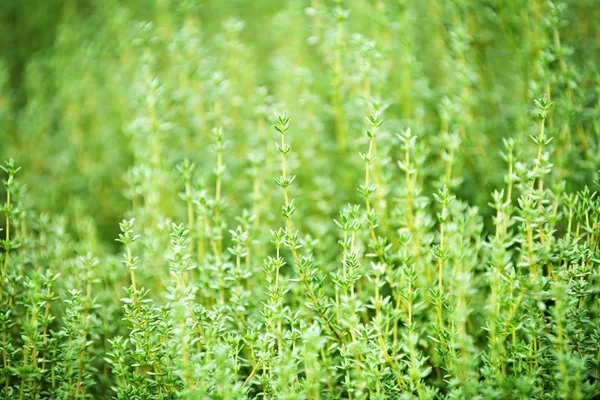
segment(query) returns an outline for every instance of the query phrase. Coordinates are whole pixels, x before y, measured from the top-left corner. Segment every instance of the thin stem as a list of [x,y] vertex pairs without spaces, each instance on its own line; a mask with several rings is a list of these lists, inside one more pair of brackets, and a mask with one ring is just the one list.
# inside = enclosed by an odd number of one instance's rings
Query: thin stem
[[11,206],[11,196],[10,187],[7,190],[7,197],[5,217],[6,234],[5,241],[5,254],[4,261],[2,269],[2,289],[4,288],[6,275],[8,266],[9,255],[10,249],[10,224],[9,213]]

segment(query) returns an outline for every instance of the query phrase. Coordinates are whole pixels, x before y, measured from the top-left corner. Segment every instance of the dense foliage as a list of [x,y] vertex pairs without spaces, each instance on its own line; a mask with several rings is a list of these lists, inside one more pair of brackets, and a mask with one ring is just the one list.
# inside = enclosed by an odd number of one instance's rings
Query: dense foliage
[[0,394],[6,399],[533,399],[588,399],[600,395],[600,179],[600,8],[595,0],[423,1],[344,0],[278,1],[67,0],[43,2],[7,1],[0,8],[0,151],[3,185],[0,195]]

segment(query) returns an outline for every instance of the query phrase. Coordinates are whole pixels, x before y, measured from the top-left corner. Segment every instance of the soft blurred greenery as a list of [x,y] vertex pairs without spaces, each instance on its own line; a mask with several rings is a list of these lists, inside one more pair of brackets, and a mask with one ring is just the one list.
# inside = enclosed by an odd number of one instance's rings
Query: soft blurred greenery
[[[537,129],[533,114],[533,99],[547,93],[556,104],[549,121],[549,131],[554,141],[557,180],[565,180],[569,188],[578,189],[591,182],[598,167],[598,118],[600,11],[595,0],[541,1],[405,1],[357,0],[340,2],[317,0],[309,1],[184,1],[8,0],[0,4],[0,160],[12,155],[25,169],[23,177],[41,210],[64,213],[73,218],[82,213],[93,216],[102,238],[113,240],[118,222],[131,206],[123,194],[127,187],[124,175],[141,155],[136,149],[136,135],[127,134],[132,123],[147,111],[144,102],[144,73],[156,78],[162,87],[156,113],[169,127],[162,134],[163,148],[161,163],[170,168],[186,156],[209,169],[213,162],[207,144],[213,126],[226,124],[226,135],[233,141],[230,164],[245,165],[249,153],[263,153],[273,140],[268,127],[273,113],[285,107],[295,121],[296,144],[301,146],[299,183],[304,187],[337,184],[314,192],[328,193],[326,211],[335,216],[339,207],[355,197],[356,178],[362,169],[357,156],[368,106],[365,101],[373,96],[390,105],[384,116],[391,134],[407,127],[425,137],[431,148],[438,148],[444,132],[457,132],[456,169],[452,174],[462,180],[453,187],[458,196],[488,213],[489,192],[502,184],[504,166],[499,154],[503,138],[513,137],[523,158],[536,149],[527,137]],[[438,151],[429,154],[427,176],[436,177],[443,168]],[[337,6],[349,11],[349,21],[336,23]],[[235,190],[245,190],[246,184],[236,175],[228,180]],[[348,147],[335,145],[338,135],[347,136]],[[319,170],[322,182],[302,180]],[[380,150],[394,160],[393,149]]]

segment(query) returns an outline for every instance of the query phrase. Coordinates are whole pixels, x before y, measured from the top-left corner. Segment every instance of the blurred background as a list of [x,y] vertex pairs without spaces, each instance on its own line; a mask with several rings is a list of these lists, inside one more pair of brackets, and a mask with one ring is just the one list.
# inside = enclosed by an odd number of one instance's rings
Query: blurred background
[[[395,133],[409,127],[422,139],[423,177],[434,191],[440,184],[449,156],[455,164],[448,183],[453,192],[488,215],[490,192],[504,184],[503,138],[514,138],[519,159],[530,160],[537,149],[528,137],[538,131],[533,100],[546,94],[555,104],[547,124],[552,143],[555,181],[577,190],[592,182],[599,168],[600,10],[597,0],[487,0],[477,1],[289,0],[172,1],[168,0],[3,0],[0,5],[0,159],[14,158],[23,168],[20,178],[27,186],[24,200],[40,211],[64,214],[76,235],[84,221],[93,226],[100,242],[113,243],[119,221],[143,199],[154,214],[176,218],[185,214],[185,206],[175,195],[182,187],[174,166],[187,157],[196,163],[200,188],[214,180],[213,127],[222,126],[227,145],[225,185],[233,206],[246,207],[244,193],[252,192],[252,170],[269,179],[279,176],[272,143],[277,137],[271,127],[274,113],[286,109],[292,119],[293,170],[304,198],[298,201],[301,215],[331,218],[348,202],[360,201],[356,189],[365,170],[357,151],[365,151],[365,118],[374,103],[384,106],[385,131],[378,148],[384,183],[391,196],[398,171],[394,163],[399,153]],[[266,182],[263,197],[267,209],[271,201],[271,184]]]

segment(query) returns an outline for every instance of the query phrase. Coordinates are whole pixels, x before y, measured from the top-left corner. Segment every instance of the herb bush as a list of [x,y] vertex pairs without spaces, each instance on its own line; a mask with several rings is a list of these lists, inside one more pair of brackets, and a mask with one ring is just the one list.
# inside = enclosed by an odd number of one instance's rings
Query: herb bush
[[6,399],[511,399],[588,399],[600,396],[600,206],[598,170],[600,166],[600,7],[592,0],[432,1],[151,1],[73,1],[56,2],[8,2],[2,5],[0,76],[0,147],[3,184],[0,229],[0,391]]

